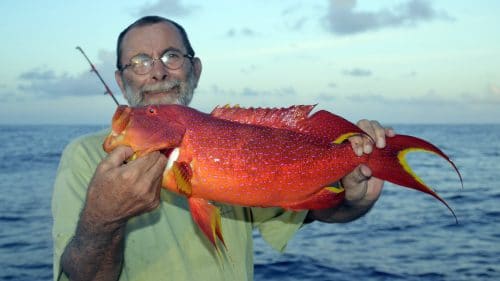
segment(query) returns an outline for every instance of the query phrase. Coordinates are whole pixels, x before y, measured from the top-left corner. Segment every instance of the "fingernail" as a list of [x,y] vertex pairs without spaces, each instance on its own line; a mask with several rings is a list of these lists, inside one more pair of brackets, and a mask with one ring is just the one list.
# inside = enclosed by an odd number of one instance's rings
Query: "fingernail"
[[368,144],[364,145],[364,153],[368,153],[367,154],[372,152],[372,145]]
[[376,144],[377,148],[381,148],[385,147],[385,140],[381,138],[379,138],[378,140],[377,138],[377,142]]

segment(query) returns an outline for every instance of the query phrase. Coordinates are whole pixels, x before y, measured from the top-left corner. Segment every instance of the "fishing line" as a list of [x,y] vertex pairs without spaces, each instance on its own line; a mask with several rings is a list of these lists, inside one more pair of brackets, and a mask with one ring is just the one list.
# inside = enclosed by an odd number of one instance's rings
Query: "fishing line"
[[98,77],[104,86],[105,88],[105,90],[104,95],[109,94],[112,98],[117,106],[119,106],[120,105],[116,98],[115,97],[112,92],[103,79],[93,64],[87,56],[81,47],[77,46],[76,49],[80,51],[91,66],[91,72],[94,72]]

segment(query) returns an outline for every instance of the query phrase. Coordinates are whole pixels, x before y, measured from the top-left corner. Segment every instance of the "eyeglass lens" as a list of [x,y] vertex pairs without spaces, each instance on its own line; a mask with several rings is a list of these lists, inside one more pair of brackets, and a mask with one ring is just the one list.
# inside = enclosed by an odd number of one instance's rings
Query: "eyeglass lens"
[[175,70],[181,67],[183,63],[185,58],[183,54],[177,51],[173,50],[169,50],[162,55],[159,59],[154,59],[149,56],[145,54],[140,54],[133,57],[130,61],[130,66],[135,73],[140,74],[144,74],[148,73],[152,70],[155,60],[160,60],[167,69]]

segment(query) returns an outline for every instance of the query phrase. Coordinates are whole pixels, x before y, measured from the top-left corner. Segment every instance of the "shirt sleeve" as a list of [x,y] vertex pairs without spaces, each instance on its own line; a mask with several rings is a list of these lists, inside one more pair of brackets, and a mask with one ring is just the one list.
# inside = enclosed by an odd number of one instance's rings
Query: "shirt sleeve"
[[[86,146],[81,140],[76,140],[68,145],[65,149],[61,157],[54,184],[52,200],[52,205],[53,227],[52,231],[54,252],[53,259],[54,280],[67,280],[62,271],[60,264],[60,258],[66,246],[74,235],[79,219],[80,213],[84,205],[88,186],[97,165],[100,160],[99,152],[95,148],[90,145]],[[97,146],[99,151],[101,146]]]
[[255,207],[251,209],[253,226],[258,228],[264,240],[271,246],[278,251],[283,252],[285,249],[288,242],[302,225],[306,216],[308,211],[292,212],[294,211],[286,211],[281,208],[259,208]]

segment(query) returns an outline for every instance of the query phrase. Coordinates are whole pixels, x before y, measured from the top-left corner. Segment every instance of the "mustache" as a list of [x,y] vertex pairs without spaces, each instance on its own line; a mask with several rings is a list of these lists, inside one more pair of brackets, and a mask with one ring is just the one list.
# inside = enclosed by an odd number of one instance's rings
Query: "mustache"
[[174,88],[174,87],[178,87],[182,84],[180,80],[172,80],[170,81],[164,81],[153,84],[143,86],[140,91],[141,93],[150,92],[155,92],[168,91]]

